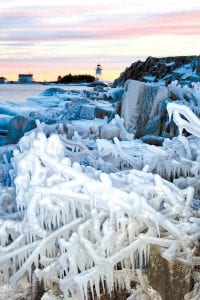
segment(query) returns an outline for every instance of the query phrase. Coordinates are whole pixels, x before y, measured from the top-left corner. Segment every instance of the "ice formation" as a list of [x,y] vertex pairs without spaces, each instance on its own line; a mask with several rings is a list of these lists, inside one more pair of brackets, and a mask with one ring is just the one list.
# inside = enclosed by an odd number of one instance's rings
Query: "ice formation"
[[161,101],[167,98],[168,94],[168,88],[166,87],[147,84],[134,80],[128,80],[125,85],[125,92],[123,96],[122,105],[122,116],[125,120],[125,125],[126,129],[133,130],[139,130],[145,126],[147,122],[149,117],[151,118],[157,113],[159,105]]
[[[183,129],[184,129],[190,133],[197,136],[198,137],[200,137],[200,120],[192,112],[189,108],[183,105],[173,104],[175,103],[169,103],[167,107],[168,112],[170,119],[173,114],[173,118],[179,129],[180,135],[182,135],[182,133]],[[184,119],[181,117],[184,116]]]
[[[68,139],[61,126],[47,137],[43,125],[38,123],[38,127],[22,138],[14,149],[9,172],[13,187],[1,187],[0,211],[0,282],[16,284],[25,274],[29,274],[29,280],[43,280],[46,286],[57,281],[66,299],[76,296],[80,299],[87,299],[89,287],[92,296],[101,294],[105,289],[110,292],[117,288],[125,288],[132,294],[131,299],[137,294],[140,299],[154,292],[142,282],[142,276],[138,269],[144,268],[148,262],[150,247],[153,243],[164,248],[163,257],[169,260],[176,259],[187,265],[199,264],[199,259],[195,253],[199,236],[199,210],[194,210],[194,202],[199,200],[200,192],[200,158],[199,121],[187,107],[169,103],[168,108],[169,113],[180,128],[181,133],[183,128],[195,135],[189,137],[179,136],[171,140],[166,139],[162,148],[146,145],[137,140],[132,140],[132,136],[124,129],[124,121],[117,116],[110,125],[118,129],[120,141],[116,136],[112,142],[104,139],[90,140],[91,130],[86,137],[75,132],[72,139]],[[6,158],[2,151],[2,166],[10,165],[10,159]],[[138,285],[137,292],[130,286],[133,280]]]

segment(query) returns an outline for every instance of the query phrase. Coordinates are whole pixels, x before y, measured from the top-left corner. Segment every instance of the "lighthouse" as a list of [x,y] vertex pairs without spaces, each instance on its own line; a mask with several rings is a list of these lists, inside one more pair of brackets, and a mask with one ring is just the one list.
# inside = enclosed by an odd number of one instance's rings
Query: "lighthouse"
[[100,64],[97,64],[96,71],[96,80],[100,81],[101,79],[102,81],[102,68]]

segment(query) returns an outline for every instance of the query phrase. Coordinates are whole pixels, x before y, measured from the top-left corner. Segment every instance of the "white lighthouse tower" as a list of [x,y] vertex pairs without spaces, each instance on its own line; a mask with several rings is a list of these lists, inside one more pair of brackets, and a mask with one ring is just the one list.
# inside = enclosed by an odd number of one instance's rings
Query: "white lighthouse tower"
[[102,79],[102,70],[103,70],[100,64],[97,64],[96,71],[96,79],[97,81],[101,81]]

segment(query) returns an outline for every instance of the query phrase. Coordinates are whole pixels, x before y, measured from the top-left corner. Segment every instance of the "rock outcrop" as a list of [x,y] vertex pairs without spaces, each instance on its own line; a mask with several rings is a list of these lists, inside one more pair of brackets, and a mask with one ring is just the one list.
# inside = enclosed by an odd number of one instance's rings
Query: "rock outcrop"
[[125,123],[125,128],[130,131],[135,132],[135,137],[140,137],[146,135],[152,134],[156,135],[160,135],[163,127],[163,120],[161,112],[161,105],[168,97],[169,92],[167,87],[162,86],[160,87],[133,80],[128,80],[125,85],[125,92],[122,101],[121,111],[121,115],[124,119]]
[[172,81],[177,80],[182,84],[187,83],[200,81],[200,56],[179,56],[177,57],[168,57],[162,58],[148,57],[145,62],[140,61],[134,62],[130,67],[126,68],[124,72],[121,73],[119,78],[114,81],[113,87],[123,86],[125,82],[129,79],[137,80],[145,82],[162,82],[167,85]]

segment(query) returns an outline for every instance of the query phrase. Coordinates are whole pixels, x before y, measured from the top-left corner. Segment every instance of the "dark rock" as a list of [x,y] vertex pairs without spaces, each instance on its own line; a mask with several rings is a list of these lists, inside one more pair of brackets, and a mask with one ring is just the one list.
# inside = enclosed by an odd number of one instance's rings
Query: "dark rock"
[[150,253],[150,263],[148,271],[149,284],[160,294],[163,300],[183,300],[185,294],[192,290],[192,284],[191,267],[187,267],[180,263],[175,261],[168,261],[161,256],[162,250],[159,246],[152,246]]
[[117,101],[115,105],[115,114],[121,115],[122,105],[121,99],[120,101]]
[[[108,83],[107,85],[106,83],[102,81],[98,81],[96,80],[92,82],[87,86],[92,87],[96,87],[94,88],[99,87],[100,89],[101,92],[103,88],[104,87],[108,87]],[[99,91],[98,88],[97,90]]]
[[199,75],[200,75],[200,55],[198,61],[198,62],[196,70],[196,74]]
[[114,113],[113,110],[109,110],[101,107],[96,107],[95,112],[95,117],[97,118],[104,119],[106,116],[108,119],[112,119],[110,118],[114,117]]
[[150,145],[161,146],[162,146],[163,143],[165,138],[161,136],[155,135],[157,136],[151,135],[146,135],[142,137],[141,140],[145,143]]
[[[157,82],[160,80],[165,81],[166,86],[169,83],[174,80],[178,80],[182,84],[184,84],[186,79],[190,82],[195,81],[200,81],[200,56],[177,56],[175,57],[166,57],[162,58],[148,57],[145,62],[138,61],[133,63],[130,67],[126,68],[114,82],[112,87],[123,86],[125,82],[129,79],[137,80],[145,82],[148,81],[143,77],[148,76],[155,77],[154,81]],[[191,64],[191,71],[192,69],[194,74],[182,79],[182,74],[174,71],[178,68],[185,65]],[[198,76],[193,76],[197,74]]]

